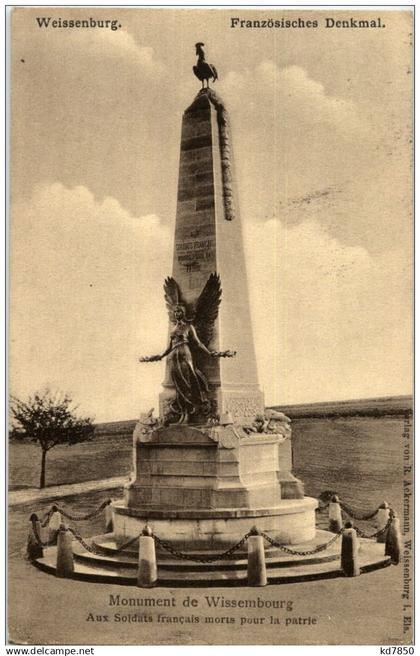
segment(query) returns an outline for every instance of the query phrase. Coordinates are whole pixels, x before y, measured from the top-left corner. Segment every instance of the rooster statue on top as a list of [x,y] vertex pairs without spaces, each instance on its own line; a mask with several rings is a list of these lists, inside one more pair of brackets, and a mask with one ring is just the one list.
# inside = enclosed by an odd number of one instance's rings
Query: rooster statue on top
[[218,78],[216,67],[212,64],[208,64],[205,60],[205,54],[203,49],[204,43],[200,42],[195,44],[197,58],[197,65],[193,66],[193,71],[196,76],[202,83],[202,88],[204,88],[204,81],[207,81],[207,88],[209,88],[209,79],[213,77],[212,81],[215,82]]

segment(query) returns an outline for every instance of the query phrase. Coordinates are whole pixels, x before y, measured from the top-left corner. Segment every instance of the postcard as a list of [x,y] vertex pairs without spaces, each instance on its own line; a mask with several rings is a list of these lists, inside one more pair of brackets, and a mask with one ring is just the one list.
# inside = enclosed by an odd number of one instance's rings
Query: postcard
[[413,559],[412,324],[413,9],[401,7],[217,7],[21,6],[8,8],[10,129],[9,205],[9,364],[10,420],[8,456],[8,641],[15,645],[77,645],[77,653],[90,653],[98,645],[380,645],[413,654]]

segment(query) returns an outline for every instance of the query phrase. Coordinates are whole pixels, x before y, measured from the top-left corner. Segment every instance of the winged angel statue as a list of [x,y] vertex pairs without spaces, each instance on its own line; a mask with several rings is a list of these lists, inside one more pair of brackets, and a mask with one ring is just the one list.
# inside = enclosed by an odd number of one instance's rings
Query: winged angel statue
[[236,356],[236,351],[220,351],[208,350],[213,334],[214,324],[218,314],[218,310],[221,299],[221,290],[220,277],[215,273],[211,273],[196,303],[188,304],[183,299],[180,288],[174,278],[170,277],[166,278],[164,286],[165,299],[170,321],[174,325],[171,329],[168,346],[162,354],[138,358],[140,362],[150,362],[159,361],[166,357],[168,362],[170,376],[176,391],[176,397],[172,403],[170,409],[179,418],[178,423],[188,423],[193,415],[209,413],[208,383],[200,368],[203,358],[211,357],[215,358]]

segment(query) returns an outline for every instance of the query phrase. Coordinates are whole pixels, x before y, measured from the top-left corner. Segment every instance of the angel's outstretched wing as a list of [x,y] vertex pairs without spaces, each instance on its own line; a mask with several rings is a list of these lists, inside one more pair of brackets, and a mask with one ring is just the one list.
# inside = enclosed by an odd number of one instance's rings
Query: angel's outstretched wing
[[174,310],[176,305],[183,304],[182,295],[178,284],[173,277],[166,277],[164,284],[164,295],[170,321],[175,324]]
[[199,339],[208,347],[212,338],[213,333],[214,323],[218,315],[218,310],[221,299],[222,292],[220,278],[218,274],[212,273],[209,277],[197,301],[195,308],[195,316],[194,323]]

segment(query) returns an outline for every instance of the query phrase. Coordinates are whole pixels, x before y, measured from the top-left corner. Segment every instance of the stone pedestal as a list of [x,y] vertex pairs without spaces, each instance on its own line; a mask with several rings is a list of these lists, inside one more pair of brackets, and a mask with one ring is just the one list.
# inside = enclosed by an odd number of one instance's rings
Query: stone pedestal
[[291,464],[290,440],[279,435],[255,434],[248,435],[238,426],[196,426],[175,425],[161,428],[139,435],[135,441],[135,470],[131,481],[126,487],[126,503],[115,505],[114,532],[122,541],[138,533],[147,522],[158,536],[176,543],[184,550],[225,548],[235,543],[256,524],[275,539],[289,545],[311,540],[315,534],[315,514],[316,500],[303,497],[301,483],[290,474]]

